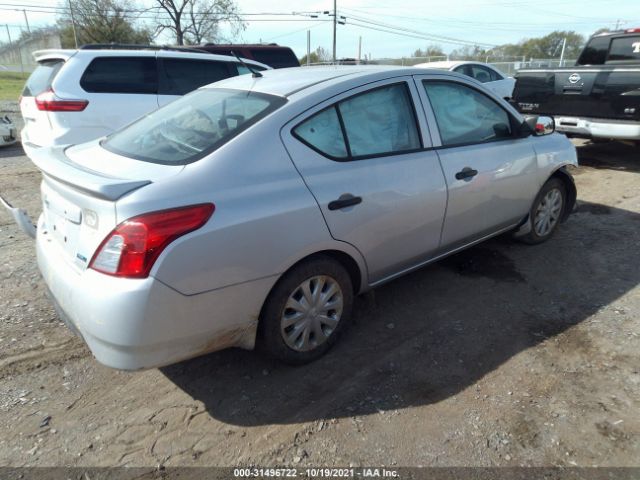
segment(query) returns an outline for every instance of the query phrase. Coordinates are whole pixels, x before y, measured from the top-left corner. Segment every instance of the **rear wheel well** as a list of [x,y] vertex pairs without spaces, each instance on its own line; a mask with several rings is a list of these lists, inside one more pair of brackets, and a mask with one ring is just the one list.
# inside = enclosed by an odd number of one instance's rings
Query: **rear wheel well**
[[338,262],[341,266],[345,268],[351,280],[353,288],[353,294],[357,295],[361,287],[361,270],[357,263],[350,255],[338,250],[323,250],[307,256],[301,259],[292,265],[282,274],[278,280],[272,287],[265,299],[260,311],[258,325],[258,338],[262,337],[263,333],[263,318],[264,310],[272,293],[283,277],[293,268],[302,263],[318,257],[328,257]]

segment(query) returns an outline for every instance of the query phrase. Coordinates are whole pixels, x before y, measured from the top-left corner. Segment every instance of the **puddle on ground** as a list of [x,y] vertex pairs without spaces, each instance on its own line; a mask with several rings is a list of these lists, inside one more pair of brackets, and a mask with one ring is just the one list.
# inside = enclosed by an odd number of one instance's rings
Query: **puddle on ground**
[[453,270],[460,275],[474,277],[484,277],[499,281],[510,282],[525,282],[526,280],[517,270],[513,261],[507,256],[499,251],[480,247],[474,247],[449,257],[441,262],[442,265]]

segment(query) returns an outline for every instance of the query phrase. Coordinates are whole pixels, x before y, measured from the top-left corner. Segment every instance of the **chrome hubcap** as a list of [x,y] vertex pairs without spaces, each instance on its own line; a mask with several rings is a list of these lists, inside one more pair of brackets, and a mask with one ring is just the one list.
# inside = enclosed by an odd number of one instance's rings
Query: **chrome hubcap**
[[330,276],[318,275],[310,278],[301,283],[293,292],[288,299],[283,311],[281,319],[281,333],[286,344],[295,351],[309,351],[324,343],[334,331],[337,326],[342,314],[343,304],[343,293],[338,283]]
[[541,237],[549,234],[555,226],[559,219],[562,210],[563,202],[562,194],[559,189],[555,188],[549,191],[541,200],[536,210],[534,220],[534,229],[536,234]]

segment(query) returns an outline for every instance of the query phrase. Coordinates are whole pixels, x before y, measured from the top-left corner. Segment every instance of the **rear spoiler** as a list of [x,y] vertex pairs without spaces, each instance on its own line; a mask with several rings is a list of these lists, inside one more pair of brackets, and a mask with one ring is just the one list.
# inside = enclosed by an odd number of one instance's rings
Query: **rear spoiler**
[[33,162],[44,175],[77,190],[98,198],[114,201],[132,191],[152,183],[151,180],[133,180],[109,176],[99,172],[89,169],[74,162],[65,155],[65,147],[49,147],[38,149],[30,152],[30,157]]
[[49,59],[64,59],[65,61],[77,53],[77,50],[65,49],[44,49],[32,52],[32,55],[36,62]]

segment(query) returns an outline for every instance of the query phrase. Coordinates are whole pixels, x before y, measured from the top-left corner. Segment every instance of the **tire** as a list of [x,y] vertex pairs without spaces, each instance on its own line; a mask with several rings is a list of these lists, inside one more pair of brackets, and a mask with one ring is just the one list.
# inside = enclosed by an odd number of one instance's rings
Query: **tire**
[[335,343],[350,320],[354,296],[352,283],[349,273],[338,261],[326,256],[317,256],[295,266],[280,279],[269,295],[262,310],[259,324],[260,346],[271,356],[285,363],[299,365],[311,362],[324,355]]
[[[551,178],[544,184],[533,203],[529,215],[529,221],[531,224],[531,231],[519,240],[529,244],[537,244],[542,243],[552,237],[561,222],[563,214],[567,204],[567,194],[566,189],[562,181],[557,178]],[[544,218],[549,218],[549,224],[543,221]]]

